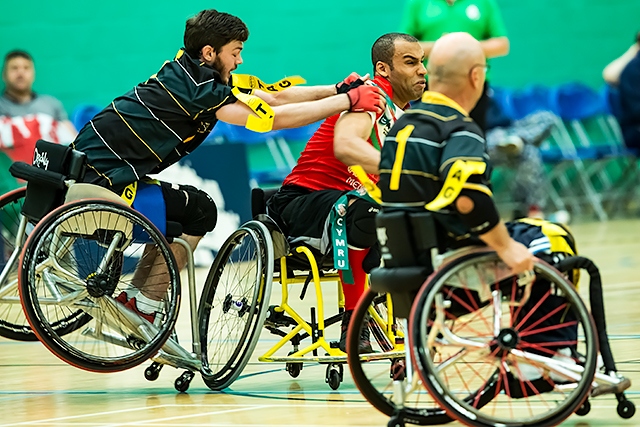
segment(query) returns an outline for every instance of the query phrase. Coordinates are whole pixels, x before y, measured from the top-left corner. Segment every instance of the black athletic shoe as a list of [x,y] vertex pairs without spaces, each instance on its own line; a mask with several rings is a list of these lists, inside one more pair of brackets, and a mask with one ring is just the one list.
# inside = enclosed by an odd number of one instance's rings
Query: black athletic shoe
[[[344,312],[343,315],[341,327],[341,335],[339,345],[340,350],[346,353],[346,348],[347,332],[349,324],[353,311],[349,310]],[[360,336],[360,340],[358,354],[373,353],[373,351],[370,340],[370,331],[368,326],[367,326],[361,330]],[[365,319],[365,324],[369,323]]]

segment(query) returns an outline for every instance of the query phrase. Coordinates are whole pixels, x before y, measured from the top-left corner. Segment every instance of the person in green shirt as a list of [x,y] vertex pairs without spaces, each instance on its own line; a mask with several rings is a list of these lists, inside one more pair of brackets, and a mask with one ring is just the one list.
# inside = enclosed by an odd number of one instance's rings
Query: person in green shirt
[[[507,55],[509,51],[509,40],[506,34],[506,29],[499,9],[496,0],[408,0],[404,13],[400,31],[413,35],[420,41],[425,53],[425,58],[429,57],[435,41],[445,34],[456,32],[466,32],[479,41],[486,57],[491,58]],[[482,96],[475,108],[469,114],[484,131],[485,128],[485,117],[488,106],[487,85],[486,83]]]

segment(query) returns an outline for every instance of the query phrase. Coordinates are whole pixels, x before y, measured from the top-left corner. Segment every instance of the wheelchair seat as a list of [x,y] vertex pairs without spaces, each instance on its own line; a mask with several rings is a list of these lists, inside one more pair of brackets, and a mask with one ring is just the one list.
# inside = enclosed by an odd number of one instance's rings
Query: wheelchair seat
[[85,183],[75,183],[70,186],[65,196],[64,203],[67,203],[83,199],[93,199],[97,198],[104,199],[125,205],[127,204],[122,198],[115,193],[103,187],[97,185]]
[[408,318],[414,297],[421,286],[433,270],[432,259],[432,253],[437,253],[441,249],[438,240],[438,233],[435,221],[432,213],[427,211],[413,212],[403,211],[379,212],[376,218],[378,239],[381,245],[382,260],[385,266],[371,270],[371,291],[390,294],[394,304],[394,309],[398,317]]
[[[318,269],[323,271],[334,270],[333,259],[331,256],[325,256],[316,249],[310,246],[303,244],[288,244],[286,237],[277,224],[267,215],[266,208],[267,200],[275,194],[279,189],[270,189],[266,190],[259,188],[253,188],[251,194],[251,206],[252,216],[256,219],[264,223],[272,232],[275,247],[276,245],[275,268],[276,273],[280,271],[280,266],[279,257],[287,255],[287,268],[291,270],[310,271],[312,268],[306,255],[297,251],[296,248],[301,246],[305,247],[311,251],[315,259]],[[278,251],[278,245],[284,250]],[[278,241],[284,239],[284,244]]]

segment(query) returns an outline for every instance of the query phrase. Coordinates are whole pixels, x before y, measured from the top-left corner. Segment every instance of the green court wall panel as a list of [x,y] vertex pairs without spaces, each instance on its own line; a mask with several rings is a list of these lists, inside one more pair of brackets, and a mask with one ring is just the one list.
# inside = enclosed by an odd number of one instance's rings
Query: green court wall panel
[[[236,72],[255,74],[268,83],[295,74],[304,76],[310,84],[334,84],[352,71],[371,72],[370,46],[380,34],[398,30],[405,1],[390,2],[379,0],[364,2],[328,0],[322,2],[272,1],[215,2],[196,0],[188,2],[162,1],[113,0],[108,2],[90,2],[33,0],[29,1],[0,0],[0,56],[15,48],[27,49],[35,57],[37,70],[35,90],[60,98],[69,112],[80,103],[104,105],[157,71],[164,61],[171,58],[181,46],[185,19],[204,8],[216,8],[239,16],[248,24],[251,34],[243,52],[244,63]],[[499,0],[511,41],[511,55],[493,60],[491,77],[494,85],[520,87],[529,83],[554,84],[575,80],[597,87],[602,84],[601,71],[606,64],[628,48],[640,26],[640,0]]]

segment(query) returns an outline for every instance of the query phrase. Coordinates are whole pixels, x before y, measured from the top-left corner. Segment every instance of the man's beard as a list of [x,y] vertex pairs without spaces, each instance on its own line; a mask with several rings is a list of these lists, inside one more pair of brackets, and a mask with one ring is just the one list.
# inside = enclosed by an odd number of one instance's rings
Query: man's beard
[[228,77],[224,71],[224,65],[220,59],[217,55],[212,66],[220,75],[224,83],[227,84],[229,83],[228,78]]

